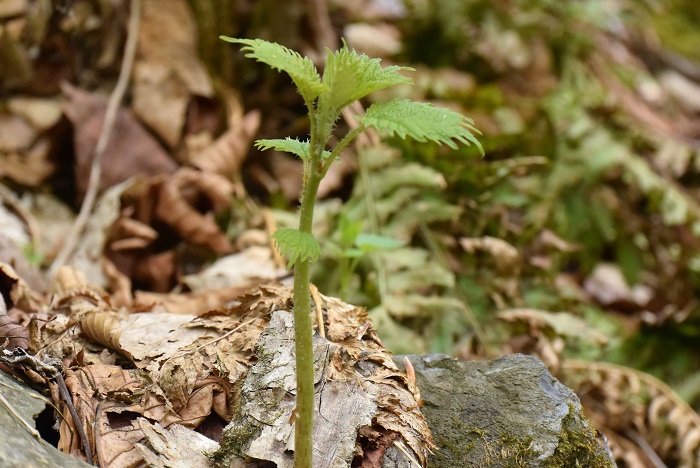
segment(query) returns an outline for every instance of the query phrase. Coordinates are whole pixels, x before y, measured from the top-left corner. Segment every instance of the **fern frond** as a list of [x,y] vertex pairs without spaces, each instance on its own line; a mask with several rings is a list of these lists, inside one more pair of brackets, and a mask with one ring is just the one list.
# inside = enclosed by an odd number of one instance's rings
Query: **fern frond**
[[454,149],[458,148],[455,140],[467,145],[474,144],[483,155],[483,148],[472,132],[480,133],[473,125],[473,121],[463,115],[449,109],[436,107],[428,103],[415,102],[408,100],[397,99],[383,103],[376,103],[369,107],[365,115],[357,118],[364,126],[374,128],[391,136],[396,135],[403,139],[409,137],[421,142],[430,140],[442,144],[446,144]]
[[[277,151],[284,151],[295,155],[304,160],[310,159],[310,143],[307,141],[302,141],[288,137],[284,139],[263,139],[255,141],[255,147],[261,150],[273,149]],[[330,156],[330,151],[323,151],[323,157],[326,158]]]
[[307,57],[303,57],[298,53],[279,44],[259,39],[242,39],[220,36],[223,41],[245,45],[242,50],[249,53],[245,57],[253,58],[268,65],[272,68],[285,72],[290,76],[307,103],[313,102],[325,88],[321,81],[317,70],[312,61]]
[[[567,359],[562,364],[559,377],[564,384],[574,389],[589,412],[591,419],[599,421],[596,426],[615,442],[636,433],[642,443],[642,455],[652,449],[670,466],[695,467],[700,459],[700,415],[666,384],[654,377],[641,371],[610,363]],[[636,440],[632,439],[632,447],[641,445]]]
[[341,49],[335,52],[327,51],[326,65],[323,76],[323,84],[328,88],[319,96],[319,111],[334,118],[347,105],[372,93],[396,84],[405,83],[412,83],[411,79],[400,74],[399,70],[414,70],[408,67],[391,66],[386,68],[381,68],[380,59],[371,59],[366,54],[359,55],[345,45]]
[[279,229],[272,236],[275,245],[282,255],[288,258],[288,268],[290,268],[298,261],[316,261],[321,253],[320,245],[312,234],[294,229]]

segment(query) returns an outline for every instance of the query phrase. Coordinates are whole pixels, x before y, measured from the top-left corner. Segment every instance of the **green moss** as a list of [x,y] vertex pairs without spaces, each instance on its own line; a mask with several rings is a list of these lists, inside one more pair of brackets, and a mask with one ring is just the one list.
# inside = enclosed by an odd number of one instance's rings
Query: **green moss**
[[[588,424],[584,425],[574,416],[578,413],[571,403],[569,403],[569,414],[565,417],[563,421],[559,444],[547,467],[577,466],[594,468],[611,467],[616,466],[609,458],[596,439],[596,434],[594,429]],[[583,415],[578,416],[586,423],[588,422]]]
[[245,458],[243,452],[244,445],[259,434],[260,429],[248,424],[225,430],[221,441],[221,445],[219,449],[213,453],[207,455],[213,465],[219,467],[230,466],[234,458]]
[[428,466],[436,468],[450,466],[474,466],[516,468],[538,467],[557,468],[575,466],[595,468],[610,467],[614,465],[597,441],[595,430],[585,423],[585,419],[573,405],[569,403],[569,414],[564,418],[558,446],[555,452],[546,462],[536,461],[541,454],[533,448],[533,439],[529,437],[518,437],[507,432],[505,428],[499,433],[479,427],[465,425],[455,416],[441,428],[440,434],[435,434],[440,449],[429,458]]
[[[451,419],[448,435],[459,435],[459,440],[455,440],[445,437],[437,436],[437,442],[442,450],[435,453],[429,460],[428,467],[465,466],[493,466],[518,468],[527,467],[529,462],[538,455],[532,448],[532,438],[518,438],[510,434],[495,434],[478,427],[464,425],[456,416]],[[464,439],[470,440],[465,443]]]

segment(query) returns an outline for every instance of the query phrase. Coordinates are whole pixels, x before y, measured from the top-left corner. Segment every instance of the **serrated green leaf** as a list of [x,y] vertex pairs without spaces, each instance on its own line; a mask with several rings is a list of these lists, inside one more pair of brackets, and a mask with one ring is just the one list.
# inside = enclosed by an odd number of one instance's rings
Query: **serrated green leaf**
[[288,268],[290,268],[298,261],[316,261],[320,255],[321,249],[320,245],[313,235],[294,229],[280,229],[273,234],[272,238],[277,248],[283,256],[288,257]]
[[[301,141],[299,140],[288,137],[284,139],[263,139],[255,141],[255,147],[261,150],[273,149],[277,151],[284,151],[295,155],[303,160],[310,159],[310,143],[307,141]],[[330,156],[331,152],[329,151],[323,151],[323,157],[324,159]]]
[[326,65],[323,76],[323,83],[326,87],[326,91],[319,96],[319,109],[322,114],[334,117],[347,105],[372,93],[396,84],[405,83],[412,83],[411,79],[400,74],[399,70],[414,70],[408,67],[391,66],[386,68],[381,68],[380,59],[371,59],[366,54],[359,55],[345,45],[341,49],[335,52],[327,51]]
[[355,243],[362,251],[367,252],[380,250],[384,251],[396,249],[404,245],[402,241],[391,237],[368,233],[359,233],[355,239]]
[[241,50],[248,53],[246,57],[253,58],[270,66],[271,68],[286,72],[290,76],[307,103],[314,101],[325,88],[320,79],[319,73],[311,60],[307,57],[303,57],[298,53],[279,44],[259,39],[242,39],[220,36],[223,41],[245,45]]
[[401,138],[411,138],[421,142],[432,141],[442,144],[446,144],[454,149],[458,148],[455,141],[468,145],[475,144],[483,155],[483,148],[472,132],[479,133],[473,125],[473,121],[459,113],[448,109],[436,107],[431,104],[400,99],[396,99],[385,103],[374,103],[363,116],[357,118],[364,126],[374,128],[391,136],[395,135]]

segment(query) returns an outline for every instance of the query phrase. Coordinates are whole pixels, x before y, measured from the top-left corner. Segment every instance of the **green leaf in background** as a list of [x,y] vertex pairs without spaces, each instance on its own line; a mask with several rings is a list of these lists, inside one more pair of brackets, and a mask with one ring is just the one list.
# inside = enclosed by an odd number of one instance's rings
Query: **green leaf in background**
[[293,229],[279,229],[271,236],[280,253],[288,258],[288,269],[298,261],[317,261],[321,251],[320,245],[316,239],[311,234]]
[[395,66],[381,68],[380,59],[372,59],[363,54],[359,55],[345,45],[341,49],[335,52],[328,51],[323,78],[323,83],[327,88],[319,97],[319,110],[322,115],[335,117],[345,107],[355,101],[375,92],[396,84],[407,83],[412,83],[411,79],[399,74],[400,70],[413,70],[412,68]]
[[368,252],[373,251],[384,251],[396,249],[403,246],[404,242],[391,237],[368,233],[361,233],[356,236],[355,243],[362,251]]
[[396,135],[401,138],[411,138],[420,142],[431,141],[449,146],[454,149],[458,149],[455,140],[466,145],[474,144],[483,155],[483,148],[472,132],[478,132],[474,126],[472,120],[452,110],[433,106],[432,104],[400,99],[396,99],[383,103],[376,103],[369,107],[365,115],[357,118],[362,124],[392,136]]
[[246,57],[253,58],[270,66],[271,68],[286,72],[290,76],[307,103],[314,101],[324,89],[317,70],[311,59],[302,56],[298,53],[279,44],[259,39],[240,39],[223,36],[219,37],[225,41],[244,45],[243,52],[249,52]]
[[[295,155],[304,160],[306,160],[310,158],[309,142],[300,141],[300,140],[288,137],[284,139],[265,139],[257,140],[255,143],[256,148],[263,150],[273,149],[277,151],[284,151]],[[329,151],[323,151],[323,157],[326,158],[330,155]]]
[[339,231],[341,239],[340,240],[341,246],[347,248],[354,246],[357,237],[361,232],[364,223],[361,221],[352,221],[345,213],[341,213],[339,219],[338,231]]

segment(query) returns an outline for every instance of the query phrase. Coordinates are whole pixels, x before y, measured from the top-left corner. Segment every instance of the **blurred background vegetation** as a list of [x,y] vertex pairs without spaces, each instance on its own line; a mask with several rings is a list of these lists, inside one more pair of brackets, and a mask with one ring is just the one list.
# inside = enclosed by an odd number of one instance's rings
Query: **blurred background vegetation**
[[[237,95],[244,110],[258,109],[263,114],[257,138],[306,137],[305,106],[287,78],[242,57],[238,50],[219,41],[218,35],[271,39],[316,59],[345,40],[353,47],[384,62],[414,67],[415,86],[397,87],[372,99],[403,96],[453,108],[474,119],[487,155],[483,158],[472,148],[453,149],[369,137],[347,152],[329,175],[317,217],[317,232],[327,254],[315,268],[315,283],[322,292],[368,307],[385,345],[396,353],[443,352],[464,359],[482,359],[515,352],[535,354],[579,393],[595,425],[606,434],[621,466],[699,466],[700,409],[700,110],[700,9],[693,0],[486,1],[424,0],[182,0],[192,20],[198,55],[213,79],[215,94],[197,101],[200,108],[223,112],[222,96]],[[118,54],[126,10],[119,2],[76,0],[33,3],[34,12],[46,10],[44,25],[14,43],[7,22],[0,43],[0,57],[15,68],[0,70],[4,96],[20,91],[46,95],[57,92],[59,79],[70,79],[93,90],[113,81],[119,68]],[[263,155],[251,149],[238,177],[247,195],[222,222],[235,238],[264,206],[272,209],[278,226],[295,223],[299,163],[281,154]],[[19,43],[40,48],[34,78],[22,79],[23,61],[16,59]],[[67,191],[66,183],[53,182],[53,189]],[[353,125],[350,114],[339,126]]]
[[[415,85],[390,92],[455,108],[474,119],[487,155],[482,159],[472,148],[454,150],[412,143],[369,142],[344,157],[353,161],[329,196],[319,228],[329,253],[316,270],[316,282],[323,291],[369,307],[385,344],[396,353],[443,352],[469,360],[519,351],[538,355],[583,397],[596,424],[608,434],[621,466],[656,466],[655,452],[670,466],[689,460],[697,467],[697,452],[682,454],[697,427],[697,415],[648,373],[671,385],[695,409],[700,408],[700,302],[700,198],[700,10],[691,1],[496,1],[409,0],[399,1],[330,2],[328,20],[336,37],[343,37],[353,46],[387,62],[413,66]],[[308,9],[315,3],[266,1],[247,9],[248,19],[226,34],[273,39],[309,54],[331,44]],[[234,54],[231,79],[252,93],[248,106],[262,109],[265,136],[304,133],[301,103],[274,73],[261,78],[259,67],[242,64]],[[357,233],[379,234],[395,239],[400,245],[357,243]],[[275,207],[286,209],[295,198],[264,194]],[[623,367],[581,365],[577,359],[616,363]],[[668,416],[684,413],[694,426]],[[664,416],[654,419],[650,407]]]

